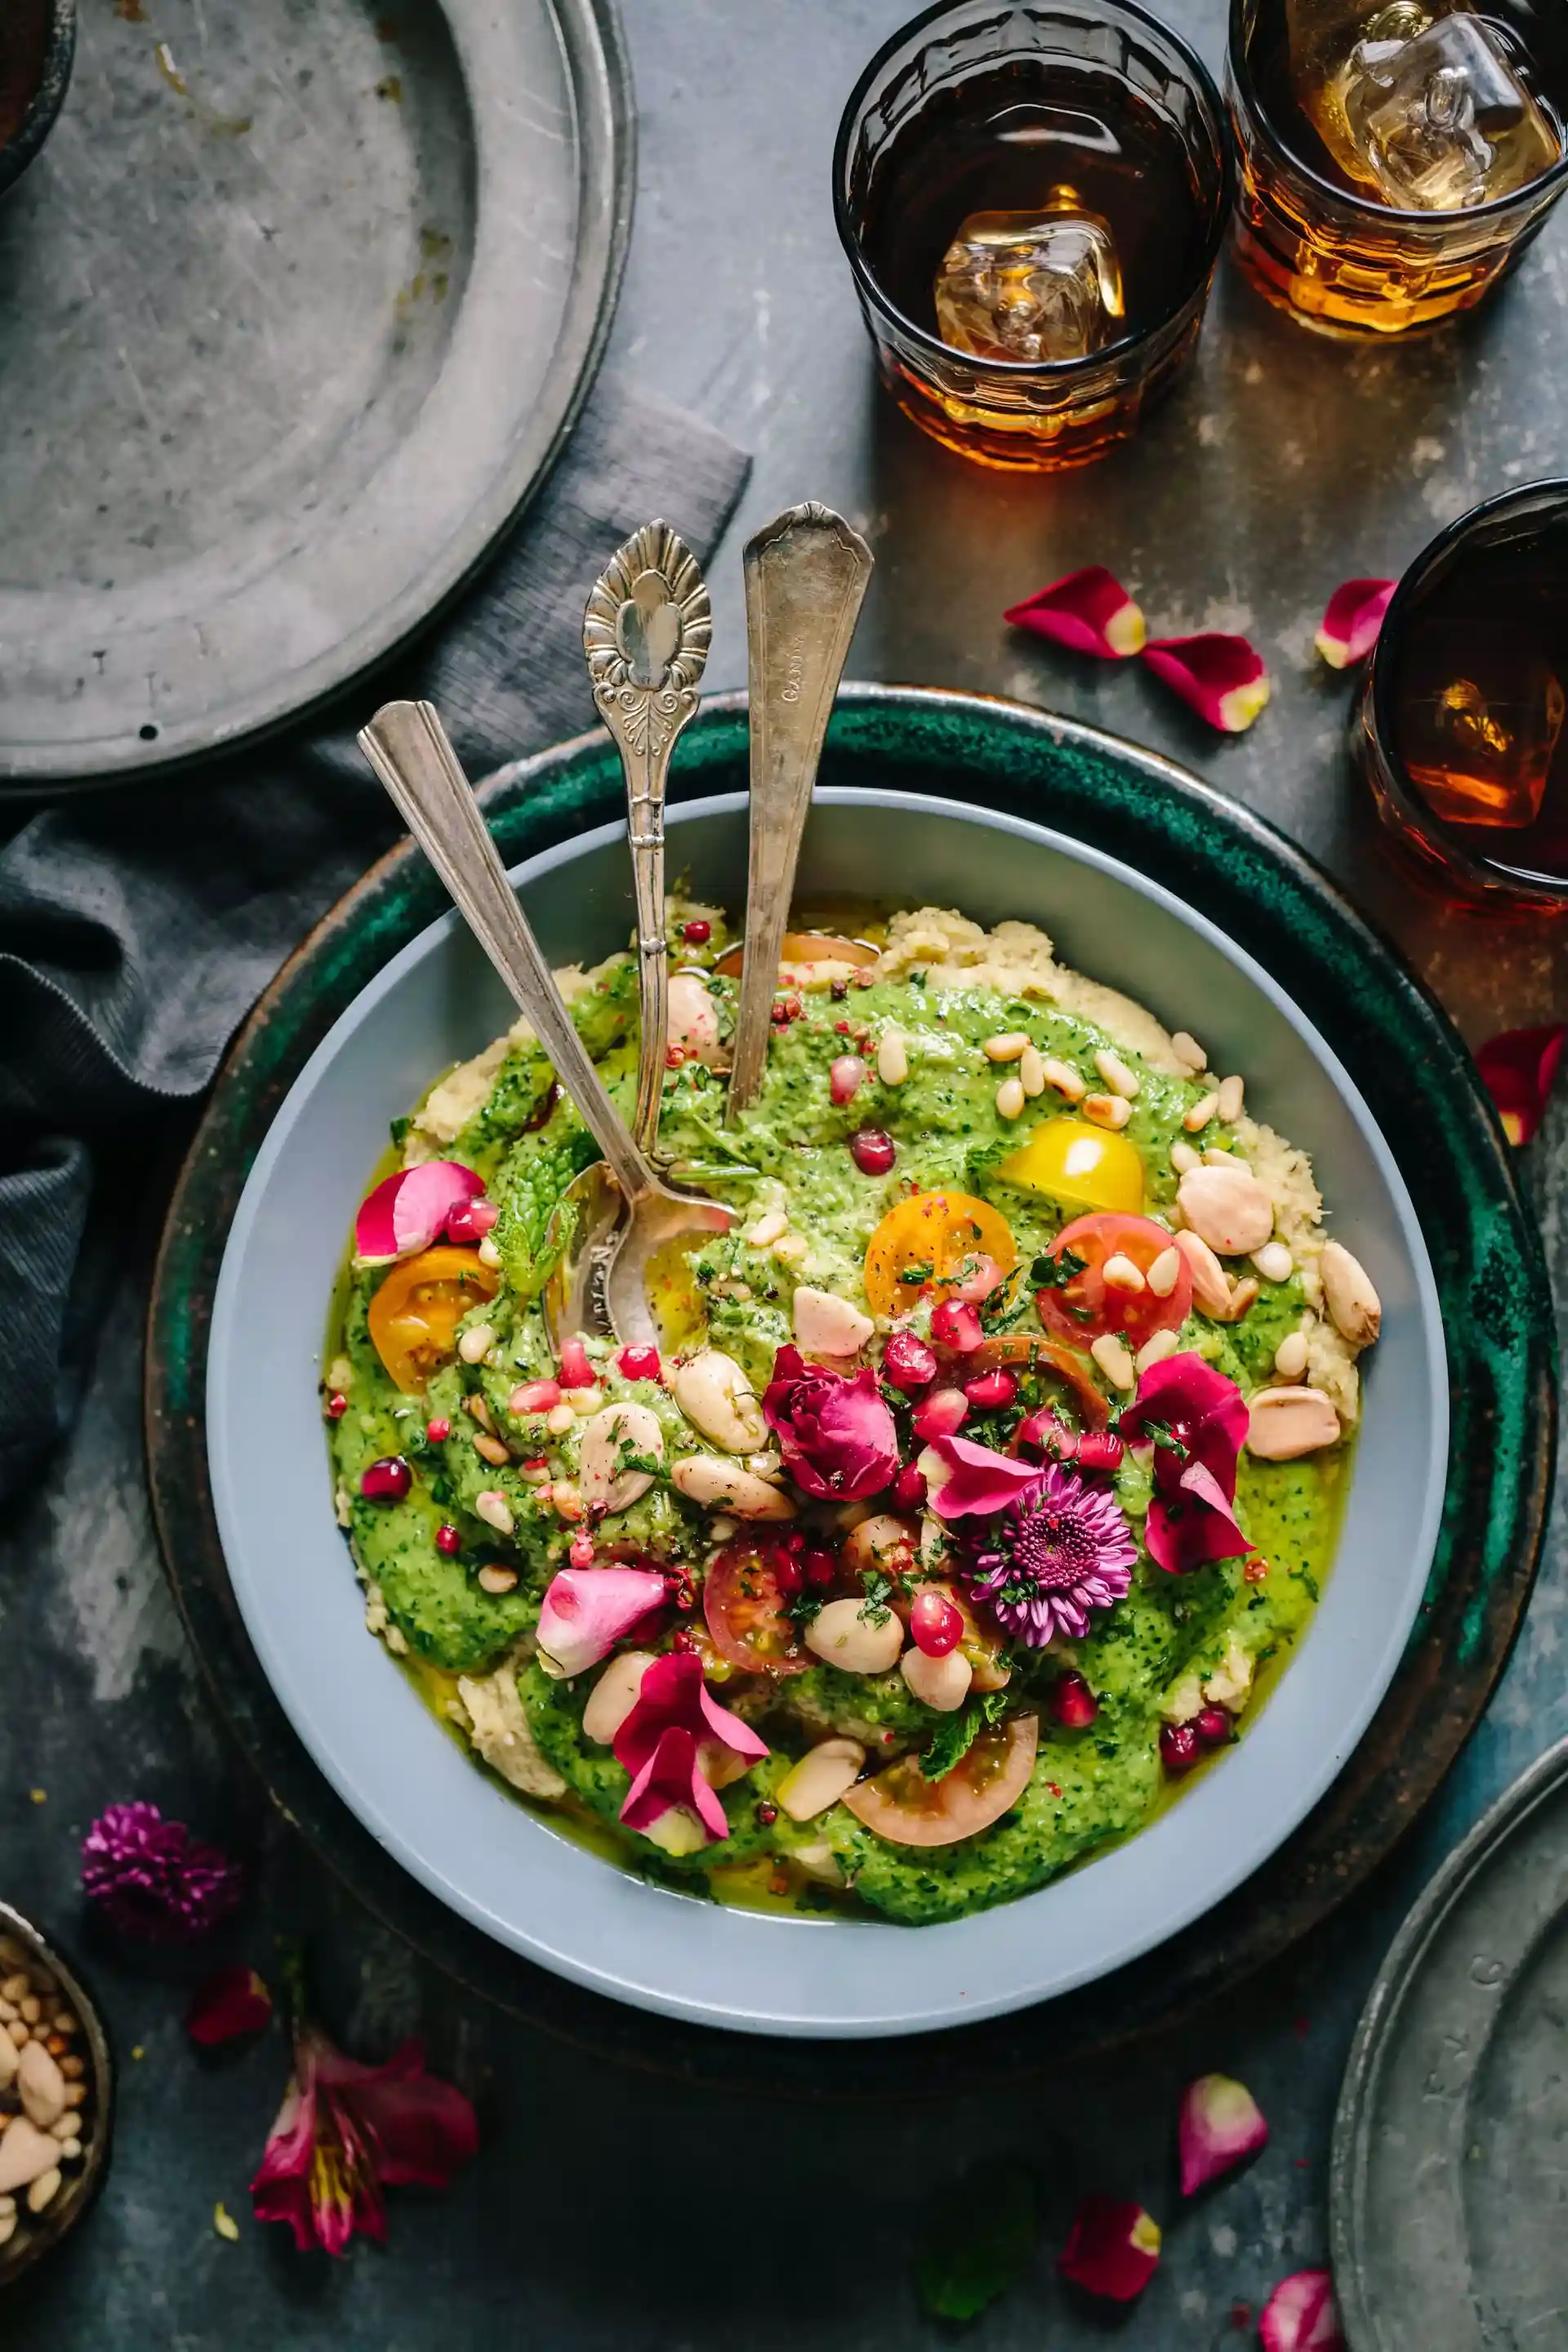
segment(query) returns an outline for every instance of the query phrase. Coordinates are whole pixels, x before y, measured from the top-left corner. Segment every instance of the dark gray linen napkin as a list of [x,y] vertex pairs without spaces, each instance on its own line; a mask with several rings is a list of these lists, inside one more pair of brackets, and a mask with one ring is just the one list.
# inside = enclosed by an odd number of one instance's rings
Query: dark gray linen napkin
[[461,606],[394,670],[344,698],[327,724],[216,768],[159,785],[122,787],[33,814],[0,850],[0,1501],[12,1493],[71,1416],[108,1275],[124,1246],[139,1180],[208,1084],[234,1028],[303,933],[401,830],[354,744],[354,729],[390,694],[426,695],[437,705],[472,776],[590,726],[595,719],[580,646],[584,599],[611,553],[640,523],[663,515],[705,560],[742,489],[750,459],[709,426],[611,380],[590,399],[569,447],[512,538]]

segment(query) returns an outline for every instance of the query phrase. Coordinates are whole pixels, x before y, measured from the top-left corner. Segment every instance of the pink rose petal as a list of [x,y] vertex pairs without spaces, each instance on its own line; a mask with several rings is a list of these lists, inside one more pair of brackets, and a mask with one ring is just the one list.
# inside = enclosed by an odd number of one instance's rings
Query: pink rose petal
[[1144,646],[1146,632],[1142,611],[1106,568],[1095,564],[1066,575],[1005,612],[1004,620],[1075,651],[1107,659],[1123,659],[1137,654]]
[[1184,2092],[1177,2118],[1182,2193],[1187,2197],[1268,2144],[1268,2127],[1250,2093],[1240,2083],[1217,2074],[1195,2079]]
[[1202,633],[1193,635],[1149,641],[1142,655],[1146,664],[1195,711],[1219,730],[1237,734],[1251,726],[1269,699],[1270,684],[1263,660],[1246,637],[1220,633]]
[[263,2030],[271,2018],[273,2003],[268,1986],[255,1970],[246,1966],[232,1966],[215,1972],[194,1995],[186,2013],[185,2025],[189,2037],[200,2046],[212,2047]]
[[748,1724],[721,1705],[705,1685],[700,1659],[691,1653],[673,1652],[657,1658],[645,1673],[636,1703],[614,1737],[613,1753],[633,1780],[620,1816],[633,1829],[647,1832],[673,1805],[693,1810],[714,1842],[729,1834],[724,1809],[700,1767],[701,1746],[716,1740],[748,1763],[761,1760],[771,1751]]
[[1080,2200],[1057,2267],[1061,2274],[1090,2294],[1121,2302],[1131,2301],[1143,2290],[1158,2263],[1163,2235],[1157,2223],[1136,2203],[1090,2194]]
[[1140,1444],[1150,1423],[1169,1433],[1182,1451],[1156,1443],[1152,1462],[1154,1491],[1145,1524],[1145,1541],[1152,1559],[1167,1573],[1183,1574],[1212,1560],[1238,1557],[1253,1549],[1236,1522],[1234,1512],[1237,1459],[1248,1428],[1247,1406],[1237,1385],[1190,1350],[1167,1359],[1142,1374],[1134,1401],[1120,1416],[1121,1433],[1129,1444]]
[[1398,583],[1391,580],[1356,579],[1342,583],[1331,596],[1315,637],[1316,649],[1330,667],[1342,670],[1363,659],[1374,645]]
[[1345,2352],[1345,2341],[1330,2272],[1323,2269],[1294,2273],[1277,2285],[1259,2318],[1259,2334],[1264,2352]]
[[629,1829],[648,1832],[673,1806],[695,1811],[712,1843],[722,1839],[730,1832],[721,1801],[700,1769],[698,1742],[690,1731],[672,1725],[662,1732],[640,1771],[634,1780],[619,1816]]
[[665,1579],[657,1572],[624,1567],[558,1570],[546,1591],[538,1625],[539,1646],[565,1676],[572,1677],[602,1660],[620,1639],[668,1598]]
[[1510,1141],[1518,1147],[1531,1141],[1540,1127],[1568,1036],[1568,1025],[1555,1024],[1503,1033],[1482,1046],[1476,1056],[1479,1075],[1498,1108]]
[[377,1185],[360,1206],[355,1225],[355,1255],[361,1265],[385,1265],[428,1249],[447,1228],[448,1220],[485,1190],[482,1178],[461,1163],[441,1160],[403,1170]]
[[932,1439],[927,1451],[941,1464],[943,1475],[939,1485],[933,1480],[931,1507],[943,1519],[994,1515],[1041,1486],[1044,1475],[1043,1465],[1016,1460],[982,1444],[948,1433]]

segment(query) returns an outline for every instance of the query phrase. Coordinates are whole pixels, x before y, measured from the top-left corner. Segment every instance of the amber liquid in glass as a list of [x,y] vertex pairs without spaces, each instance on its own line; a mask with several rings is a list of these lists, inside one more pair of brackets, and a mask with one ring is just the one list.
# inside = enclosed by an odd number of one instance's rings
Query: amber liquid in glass
[[975,214],[1035,214],[1070,192],[1081,212],[1104,223],[1115,243],[1124,308],[1113,341],[1135,335],[1175,308],[1202,253],[1205,230],[1187,152],[1176,130],[1116,73],[1064,60],[1021,60],[941,89],[896,133],[873,170],[858,226],[866,259],[884,294],[919,328],[941,337],[933,289],[945,255],[963,224]]
[[1568,890],[1568,514],[1521,538],[1465,551],[1405,614],[1389,679],[1387,753],[1423,815],[1430,845],[1445,841],[1504,880]]

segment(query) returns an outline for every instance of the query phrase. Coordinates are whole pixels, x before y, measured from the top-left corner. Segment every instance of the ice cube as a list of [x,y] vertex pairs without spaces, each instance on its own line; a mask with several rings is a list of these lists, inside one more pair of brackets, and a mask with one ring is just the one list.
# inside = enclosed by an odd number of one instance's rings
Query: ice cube
[[951,348],[983,358],[1032,362],[1079,358],[1101,349],[1121,332],[1125,309],[1116,244],[1107,223],[1080,205],[1071,188],[1054,188],[1039,211],[981,212],[965,218],[944,257],[933,288],[939,334]]
[[1416,12],[1401,4],[1369,20],[1337,79],[1344,124],[1353,154],[1339,158],[1388,203],[1402,209],[1457,212],[1517,191],[1552,167],[1560,153],[1558,139],[1518,75],[1502,38],[1488,23],[1465,10],[1455,11],[1401,37]]
[[1552,764],[1568,712],[1568,698],[1551,666],[1541,656],[1521,649],[1508,674],[1494,668],[1483,682],[1458,674],[1413,712],[1408,740],[1402,744],[1406,764],[1435,814],[1449,823],[1518,830],[1531,826],[1539,816]]

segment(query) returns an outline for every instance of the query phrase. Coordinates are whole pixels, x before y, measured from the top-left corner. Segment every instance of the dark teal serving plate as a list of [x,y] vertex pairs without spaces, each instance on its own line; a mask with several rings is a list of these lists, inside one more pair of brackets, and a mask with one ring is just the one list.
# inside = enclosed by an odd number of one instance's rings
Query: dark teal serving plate
[[[1421,985],[1302,854],[1259,820],[1164,761],[1092,730],[1017,705],[911,689],[860,688],[841,697],[823,767],[825,784],[920,792],[1003,811],[1048,825],[1151,875],[1288,982],[1292,997],[1344,1062],[1407,1179],[1441,1297],[1452,1377],[1450,1465],[1442,1526],[1426,1595],[1401,1665],[1369,1731],[1326,1796],[1286,1843],[1217,1910],[1173,1944],[1040,2010],[921,2038],[921,2080],[933,2090],[1103,2047],[1160,2023],[1275,1954],[1322,1917],[1382,1857],[1434,1790],[1479,1715],[1506,1658],[1534,1574],[1553,1465],[1555,1363],[1546,1273],[1500,1129],[1460,1040]],[[260,1002],[231,1054],[175,1192],[154,1288],[148,1361],[147,1427],[153,1499],[174,1590],[221,1709],[283,1809],[373,1909],[467,1983],[541,2023],[634,2060],[725,2081],[813,2092],[824,2076],[808,2046],[647,2017],[545,1973],[458,1918],[393,1861],[328,1786],[289,1725],[252,1653],[228,1583],[208,1486],[205,1401],[208,1327],[219,1261],[245,1177],[279,1104],[324,1033],[390,958],[445,908],[442,891],[407,845],[381,862],[320,925]],[[614,751],[598,733],[501,772],[485,788],[490,821],[510,863],[616,816],[623,789]],[[743,698],[712,702],[683,740],[674,790],[690,798],[744,786],[748,749]],[[836,2045],[834,2093],[908,2086],[898,2042]]]

